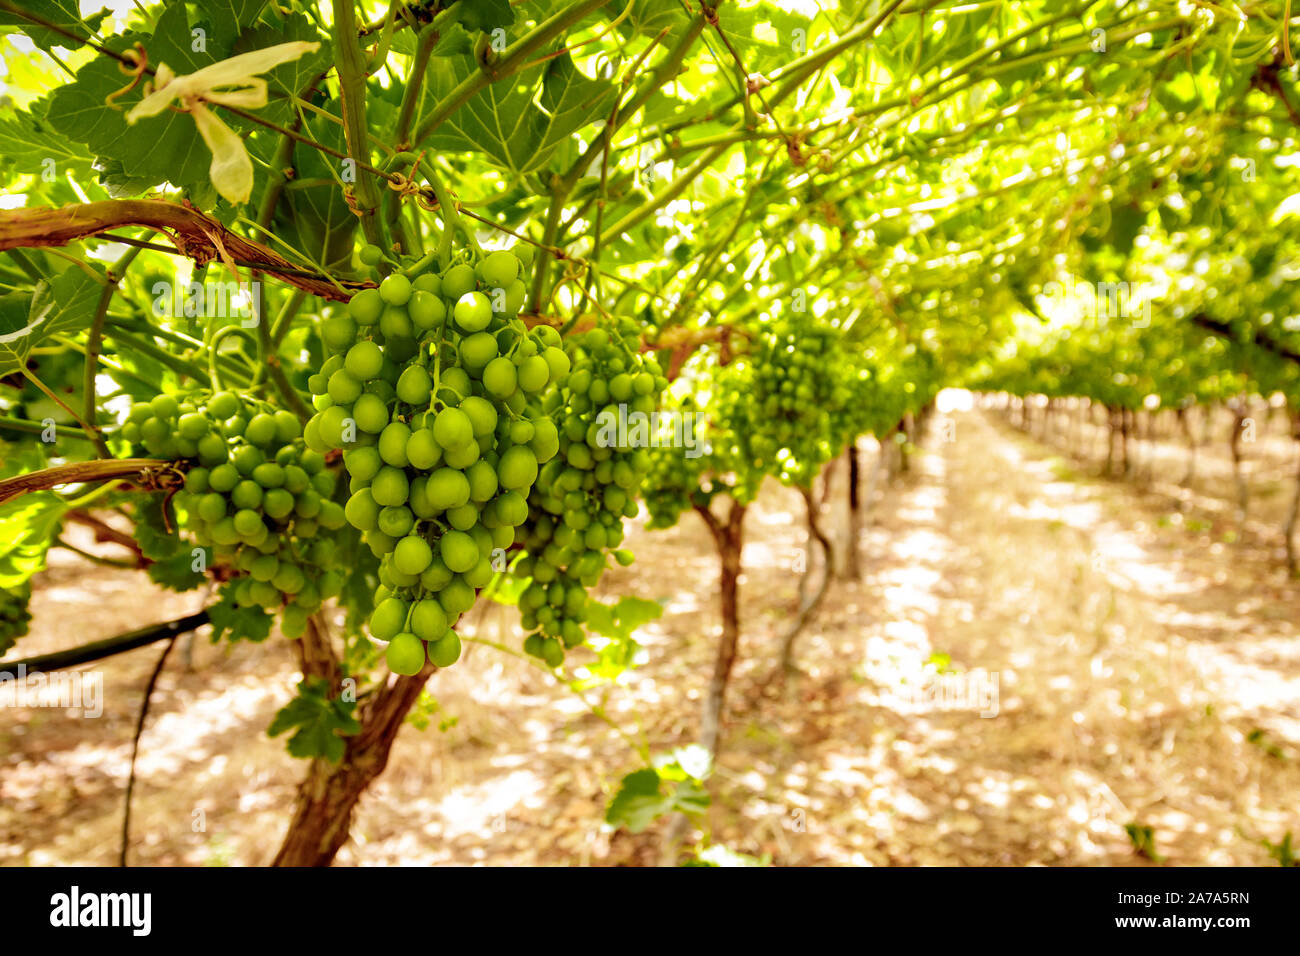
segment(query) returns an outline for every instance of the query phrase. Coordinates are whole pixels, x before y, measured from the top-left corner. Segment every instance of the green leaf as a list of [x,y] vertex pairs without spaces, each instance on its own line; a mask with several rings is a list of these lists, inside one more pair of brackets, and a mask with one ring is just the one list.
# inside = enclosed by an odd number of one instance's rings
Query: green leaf
[[140,195],[148,191],[155,184],[150,177],[134,177],[127,174],[121,161],[116,159],[97,160],[98,181],[112,199],[127,198]]
[[89,178],[93,158],[89,152],[57,131],[47,118],[48,99],[32,103],[30,110],[17,110],[11,116],[0,119],[0,162],[13,167],[16,172],[44,177],[47,173],[59,177],[69,170],[80,178]]
[[[628,774],[622,780],[619,789],[608,805],[605,818],[609,825],[626,828],[633,833],[640,833],[662,816],[678,812],[694,816],[705,812],[709,805],[709,796],[697,780],[691,778],[671,779],[652,768],[645,768]],[[669,784],[666,792],[663,784]]]
[[511,8],[509,0],[460,0],[457,6],[460,22],[465,29],[472,32],[490,32],[495,29],[508,27],[515,22],[515,15]]
[[[521,175],[544,167],[557,148],[579,130],[603,116],[615,89],[612,82],[588,78],[579,71],[566,53],[514,77],[481,90],[438,127],[423,145],[442,150],[482,152],[512,174]],[[428,75],[432,103],[438,101],[479,68],[471,54],[434,60]]]
[[[22,366],[33,347],[53,334],[79,330],[89,327],[103,286],[88,271],[76,266],[71,266],[51,281],[39,283],[30,297],[25,293],[10,293],[0,298],[0,374],[6,374]],[[87,267],[97,274],[102,274],[102,268],[92,264]]]
[[[125,115],[142,97],[142,86],[117,99],[114,107],[105,98],[124,87],[124,77],[116,61],[100,55],[78,71],[76,81],[58,89],[51,99],[48,114],[54,127],[65,136],[85,144],[103,160],[120,160],[124,176],[156,185],[165,181],[183,187],[207,180],[211,155],[190,115],[169,109],[128,126]],[[145,44],[150,64],[164,63],[177,74],[188,74],[227,56],[234,38],[208,37],[205,52],[193,52],[185,4],[176,4],[165,9],[152,36],[130,32],[108,40],[109,48],[123,50],[138,40]]]
[[151,495],[149,501],[141,503],[135,512],[136,521],[135,536],[143,554],[153,562],[147,570],[148,576],[158,584],[176,591],[188,591],[207,581],[206,573],[193,571],[193,545],[180,539],[176,533],[168,531],[163,520],[164,495]]
[[594,600],[588,602],[587,626],[589,630],[606,637],[621,640],[627,639],[638,629],[645,624],[662,616],[663,606],[658,602],[629,596],[621,599],[614,605],[606,605]]
[[641,832],[665,812],[668,803],[661,793],[659,776],[655,770],[646,768],[627,774],[622,780],[620,788],[608,805],[605,817],[606,822],[613,826],[626,828],[633,833]]
[[329,697],[328,683],[323,678],[312,678],[298,684],[299,694],[276,714],[267,732],[272,738],[296,728],[288,743],[290,755],[301,758],[324,758],[336,764],[341,761],[345,751],[344,737],[359,733],[362,727],[353,715],[357,703]]
[[[333,181],[331,173],[337,174],[337,160],[299,143],[292,153],[296,179],[287,183],[275,211],[273,222],[276,235],[328,267],[350,266],[353,241],[359,220],[348,205],[341,187]],[[341,127],[329,123],[318,132],[323,143],[344,152],[347,147]]]
[[[82,18],[78,0],[17,0],[14,5],[51,24],[82,38],[88,38],[98,27],[107,14],[106,9]],[[80,45],[59,31],[35,24],[25,17],[0,10],[0,26],[17,26],[40,48],[48,51],[55,47],[75,48]]]
[[[655,37],[665,29],[670,30],[664,41],[670,44],[677,35],[689,25],[689,19],[680,0],[631,0],[630,6],[625,0],[613,0],[603,8],[605,15],[613,21],[622,17],[618,29],[625,36]],[[627,16],[621,17],[626,10]]]
[[248,640],[257,644],[267,639],[274,618],[259,606],[241,606],[234,602],[233,593],[223,593],[221,600],[209,607],[209,616],[212,627],[212,642],[217,642],[228,633],[231,641]]
[[[285,19],[284,23],[275,26],[264,24],[241,34],[230,52],[235,55],[284,43],[298,41],[322,43],[317,51],[307,53],[295,60],[283,63],[262,75],[268,85],[268,101],[266,106],[256,110],[256,115],[268,121],[283,125],[290,123],[296,115],[291,98],[303,93],[316,77],[328,71],[331,66],[331,44],[324,40],[305,15],[295,14]],[[252,130],[260,129],[259,124],[226,114],[225,119],[232,124]],[[329,123],[330,129],[341,129]]]
[[1113,248],[1124,257],[1131,253],[1135,239],[1147,219],[1145,212],[1135,204],[1126,204],[1112,209],[1111,229],[1109,239]]
[[[205,2],[200,8],[200,23],[210,23],[219,36],[227,37],[227,43],[242,30],[255,24],[267,4],[267,0],[213,0],[213,2]],[[286,37],[284,43],[297,37]]]
[[56,535],[67,506],[58,496],[47,490],[27,494],[0,506],[0,589],[16,588],[45,566],[46,554]]
[[766,73],[787,63],[798,54],[796,50],[796,38],[801,38],[804,50],[810,45],[811,23],[806,17],[784,10],[773,4],[761,3],[750,7],[741,7],[735,4],[721,4],[717,9],[719,27],[740,56],[747,69],[753,72]]

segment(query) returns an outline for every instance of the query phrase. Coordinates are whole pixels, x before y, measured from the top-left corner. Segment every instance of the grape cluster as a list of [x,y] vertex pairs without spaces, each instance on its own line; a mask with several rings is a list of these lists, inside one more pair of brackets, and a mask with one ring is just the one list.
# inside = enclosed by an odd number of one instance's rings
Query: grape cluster
[[28,633],[31,616],[29,605],[31,590],[30,581],[25,581],[20,586],[6,588],[0,591],[0,655],[4,654],[21,637]]
[[734,377],[720,390],[718,416],[725,423],[735,450],[757,470],[771,469],[785,485],[806,485],[839,450],[841,427],[837,420],[850,398],[842,352],[838,352],[836,331],[801,316],[778,318],[762,329],[749,355],[723,370],[723,377]]
[[[545,465],[529,497],[530,514],[521,539],[527,553],[516,568],[517,575],[533,579],[519,598],[522,626],[531,633],[524,641],[524,650],[553,667],[562,663],[566,649],[582,642],[588,588],[596,584],[607,565],[606,551],[617,549],[623,538],[623,518],[637,515],[636,497],[649,461],[648,451],[633,446],[637,415],[650,416],[667,381],[656,361],[638,354],[635,323],[625,318],[611,330],[599,328],[587,332],[571,345],[572,370],[563,385],[547,396],[543,410],[559,420],[559,454]],[[613,550],[616,561],[625,566],[633,560],[629,551]]]
[[[651,452],[642,490],[649,518],[647,528],[658,529],[670,527],[676,523],[681,513],[697,504],[708,505],[707,494],[711,487],[709,473],[728,470],[716,453],[687,457],[679,449],[661,448]],[[693,396],[687,394],[673,408],[673,414],[699,416],[701,411]],[[713,438],[708,421],[705,427],[697,430],[696,439],[712,450]]]
[[427,659],[442,668],[458,661],[461,639],[452,626],[496,571],[505,569],[504,556],[528,515],[528,496],[542,466],[560,449],[561,436],[539,399],[569,373],[570,361],[554,328],[528,329],[517,316],[524,302],[525,255],[499,250],[476,261],[453,264],[442,273],[390,274],[376,288],[357,292],[343,312],[322,321],[321,337],[332,354],[309,382],[317,412],[304,431],[308,447],[321,452],[340,448],[350,481],[345,514],[380,560],[380,584],[368,626],[375,639],[388,642],[385,659],[396,674],[417,674]]
[[281,629],[290,639],[303,635],[309,614],[319,609],[324,599],[338,595],[344,585],[332,539],[317,536],[320,529],[334,530],[345,526],[343,506],[332,500],[336,482],[321,453],[303,447],[302,426],[293,413],[225,391],[215,393],[197,392],[179,397],[163,394],[132,406],[121,435],[154,455],[191,459],[183,487],[174,498],[175,506],[189,517],[185,523],[197,544],[211,548],[213,564],[237,572],[227,583],[237,604],[273,610],[283,606]]

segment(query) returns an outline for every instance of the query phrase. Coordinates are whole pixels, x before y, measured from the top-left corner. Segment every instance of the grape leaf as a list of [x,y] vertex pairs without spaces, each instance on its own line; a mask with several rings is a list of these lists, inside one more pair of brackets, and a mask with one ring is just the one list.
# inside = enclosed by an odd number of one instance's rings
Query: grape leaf
[[[576,69],[567,53],[480,91],[444,122],[422,144],[436,149],[482,152],[510,172],[520,175],[543,167],[555,150],[575,132],[602,116],[615,87],[610,82],[588,78]],[[433,101],[439,100],[479,68],[471,54],[434,60],[428,75]]]
[[[291,245],[327,266],[347,266],[351,258],[353,237],[359,221],[348,205],[340,186],[334,182],[330,165],[339,161],[310,147],[296,145],[293,154],[294,181],[287,184],[275,209],[275,233]],[[327,125],[318,132],[320,142],[346,152],[346,143],[341,126]]]
[[[78,0],[18,0],[14,5],[29,12],[47,22],[83,38],[96,31],[109,11],[105,10],[82,17]],[[0,10],[0,27],[17,26],[41,49],[48,51],[57,46],[70,49],[79,45],[59,31],[35,24],[21,15]]]
[[[292,98],[303,92],[314,79],[331,68],[331,43],[323,42],[320,34],[306,17],[296,13],[277,26],[263,24],[252,30],[244,31],[232,48],[232,54],[239,54],[293,41],[322,42],[319,49],[277,66],[262,75],[268,86],[268,101],[266,105],[255,112],[265,120],[283,125],[291,122],[296,115]],[[224,118],[232,124],[252,130],[260,128],[258,124],[228,115]]]
[[135,537],[142,553],[153,562],[147,570],[148,576],[157,583],[172,590],[185,591],[193,589],[207,580],[205,573],[193,571],[193,546],[167,530],[163,520],[164,496],[159,493],[136,509]]
[[[122,88],[124,78],[116,62],[101,55],[79,70],[75,81],[57,89],[51,98],[48,115],[53,126],[62,134],[89,147],[99,158],[119,160],[125,177],[155,185],[165,182],[184,187],[207,179],[211,156],[190,114],[168,110],[128,126],[125,115],[142,97],[141,86],[116,100],[116,108],[106,103],[106,97]],[[165,9],[152,36],[131,32],[109,39],[108,46],[121,51],[139,40],[145,45],[150,64],[164,63],[177,74],[187,74],[229,55],[229,44],[210,37],[203,52],[192,52],[190,28],[184,3]]]
[[[267,0],[215,0],[215,2],[205,2],[200,9],[200,16],[207,19],[200,21],[210,23],[219,36],[225,36],[228,42],[232,42],[242,29],[254,25],[267,4]],[[286,40],[296,38],[287,36]]]
[[112,199],[125,198],[139,195],[149,190],[155,183],[150,177],[134,177],[127,174],[121,161],[116,159],[97,160],[95,167],[98,173],[98,181]]
[[806,51],[812,26],[807,18],[781,9],[773,4],[762,3],[751,7],[742,8],[732,4],[718,6],[718,25],[749,71],[766,73],[786,64],[800,53],[800,42]]
[[639,628],[650,621],[659,618],[664,610],[660,603],[635,597],[629,596],[621,599],[614,605],[608,605],[595,601],[589,601],[587,623],[588,629],[603,636],[619,640],[626,640]]
[[222,599],[209,607],[209,616],[212,627],[212,640],[214,644],[229,632],[231,641],[248,640],[258,644],[269,636],[273,617],[259,606],[241,606],[234,602],[233,594],[223,594]]
[[341,761],[345,751],[344,736],[355,735],[362,728],[353,715],[357,704],[328,696],[328,683],[319,677],[299,682],[298,688],[299,694],[275,715],[267,734],[274,737],[297,727],[288,742],[289,754],[301,758],[322,757],[336,764]]
[[[619,789],[608,805],[605,817],[606,822],[615,827],[624,827],[633,833],[641,833],[658,818],[676,812],[692,815],[701,813],[708,809],[709,796],[697,780],[679,773],[666,777],[654,768],[644,768],[628,774],[622,779]],[[663,784],[668,784],[666,792]]]
[[515,22],[515,17],[508,0],[460,0],[457,6],[460,22],[466,30],[473,32],[490,32],[495,29],[508,27]]
[[670,44],[689,24],[689,17],[679,0],[632,0],[630,5],[622,0],[612,0],[602,10],[611,21],[620,20],[618,30],[626,37],[638,36],[654,37],[666,29],[670,30],[664,42]]
[[57,131],[47,119],[48,99],[32,103],[30,110],[17,110],[11,115],[0,120],[0,161],[21,173],[42,176],[47,172],[58,176],[69,170],[82,177],[89,177],[92,157],[88,151]]
[[46,555],[68,506],[52,492],[31,492],[0,507],[0,588],[8,589],[19,585],[44,568]]
[[[22,366],[33,347],[52,334],[84,328],[90,325],[102,287],[91,274],[73,265],[49,282],[40,282],[30,297],[25,293],[11,293],[0,297],[0,374],[5,374]],[[102,273],[102,269],[92,264],[87,266],[97,274]]]

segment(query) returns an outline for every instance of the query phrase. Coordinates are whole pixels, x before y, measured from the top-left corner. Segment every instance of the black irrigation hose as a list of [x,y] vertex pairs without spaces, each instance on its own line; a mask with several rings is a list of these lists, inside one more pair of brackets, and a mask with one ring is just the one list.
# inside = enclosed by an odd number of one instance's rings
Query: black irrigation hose
[[149,626],[70,649],[7,663],[0,664],[0,676],[7,675],[17,679],[20,667],[25,668],[24,673],[45,672],[68,668],[102,659],[192,631],[209,622],[209,615],[206,609],[177,619]]

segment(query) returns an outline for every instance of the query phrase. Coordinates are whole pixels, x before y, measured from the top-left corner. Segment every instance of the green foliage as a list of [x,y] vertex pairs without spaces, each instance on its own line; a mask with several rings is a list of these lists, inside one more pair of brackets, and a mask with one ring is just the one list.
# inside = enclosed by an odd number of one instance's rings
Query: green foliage
[[274,618],[261,607],[254,605],[239,605],[233,593],[226,593],[208,608],[212,631],[211,638],[214,643],[224,639],[232,641],[246,640],[255,643],[267,640]]
[[69,266],[48,280],[39,282],[30,296],[20,292],[10,293],[0,297],[0,374],[6,374],[21,366],[27,359],[32,349],[53,335],[85,330],[89,325],[102,289],[102,268],[87,264],[84,268]]
[[1274,844],[1267,840],[1262,841],[1270,856],[1277,861],[1279,866],[1288,868],[1300,866],[1300,857],[1296,854],[1291,832],[1289,830],[1278,844]]
[[687,748],[659,757],[652,766],[633,771],[623,777],[617,790],[607,807],[605,821],[612,826],[625,828],[638,834],[660,819],[679,812],[696,819],[708,810],[709,796],[703,786],[702,779],[707,770],[708,756],[697,748]]
[[297,696],[277,713],[268,730],[268,734],[273,737],[292,730],[287,749],[293,756],[305,759],[322,758],[336,764],[342,760],[346,746],[344,738],[359,733],[362,727],[355,717],[356,703],[331,696],[328,682],[319,678],[310,678],[299,683]]
[[[627,598],[607,606],[588,597],[612,559],[626,565],[622,530],[644,501],[653,528],[726,497],[747,504],[767,477],[805,487],[843,446],[868,433],[884,440],[948,384],[1093,399],[1115,407],[1179,406],[1277,390],[1300,402],[1300,348],[1294,70],[1281,66],[1280,1],[1237,12],[1164,0],[1067,12],[1049,0],[985,7],[830,5],[810,17],[767,0],[717,5],[717,22],[679,0],[477,0],[399,6],[392,22],[338,37],[331,11],[299,1],[144,2],[84,17],[74,0],[27,0],[0,15],[5,45],[23,55],[7,57],[0,140],[6,254],[0,256],[0,428],[23,441],[2,463],[4,477],[101,454],[77,419],[103,431],[111,454],[147,453],[173,460],[188,486],[170,499],[124,486],[100,501],[131,516],[153,580],[178,590],[216,579],[222,591],[211,611],[216,636],[266,640],[274,618],[291,638],[330,600],[346,612],[343,661],[348,673],[371,674],[384,656],[408,674],[459,656],[453,624],[480,596],[518,605],[525,647],[549,666],[574,651],[588,671],[576,688],[614,682],[642,651],[634,636],[658,608]],[[322,44],[265,71],[267,102],[218,89],[128,125],[163,64],[178,76],[293,40]],[[228,460],[245,448],[314,464],[312,492],[269,493],[201,488],[215,467],[179,431],[182,415],[199,415]],[[21,593],[57,538],[70,500],[42,490],[0,507],[0,584]],[[200,284],[255,280],[262,315],[255,328],[222,309],[158,310],[155,292],[192,279]],[[666,808],[698,808],[692,775],[663,765],[630,781],[615,817],[641,824]],[[196,117],[211,114],[248,154],[255,186],[244,207],[220,200]],[[600,441],[600,414],[619,407],[700,417],[687,442]],[[344,712],[316,687],[279,723],[303,754],[338,753]],[[190,204],[198,233],[168,231],[114,200],[148,194],[155,203]],[[421,432],[476,398],[496,417],[464,442],[454,422],[432,446]],[[257,414],[300,423],[316,412],[305,434],[259,445],[246,435]],[[76,229],[88,200],[121,215],[85,236]],[[138,78],[80,36],[116,54],[143,47],[149,68]],[[449,470],[446,506],[414,507],[439,469]],[[1073,313],[1050,291],[1077,278],[1093,291]],[[342,426],[368,404],[381,427],[345,442]],[[379,368],[344,368],[353,346],[376,348]],[[1123,315],[1095,307],[1126,282]],[[217,392],[235,396],[229,416],[208,412]],[[458,500],[477,463],[475,500]],[[494,371],[465,349],[496,353]],[[235,256],[224,227],[248,244]]]
[[[510,82],[493,85],[474,96],[420,144],[434,149],[483,153],[509,173],[519,175],[545,168],[555,151],[575,133],[606,112],[615,87],[608,81],[588,78],[578,71],[566,53],[516,75]],[[480,69],[472,50],[461,54],[439,59],[428,78],[432,103],[437,103]]]
[[1155,840],[1155,832],[1153,827],[1135,821],[1125,825],[1125,831],[1136,853],[1147,858],[1156,863],[1164,862],[1164,858],[1156,851]]
[[588,642],[596,652],[596,661],[585,664],[586,677],[572,683],[579,690],[614,682],[634,666],[642,647],[635,639],[636,632],[646,624],[662,615],[663,607],[660,603],[628,596],[611,605],[592,600],[587,601],[585,626],[589,634]]

